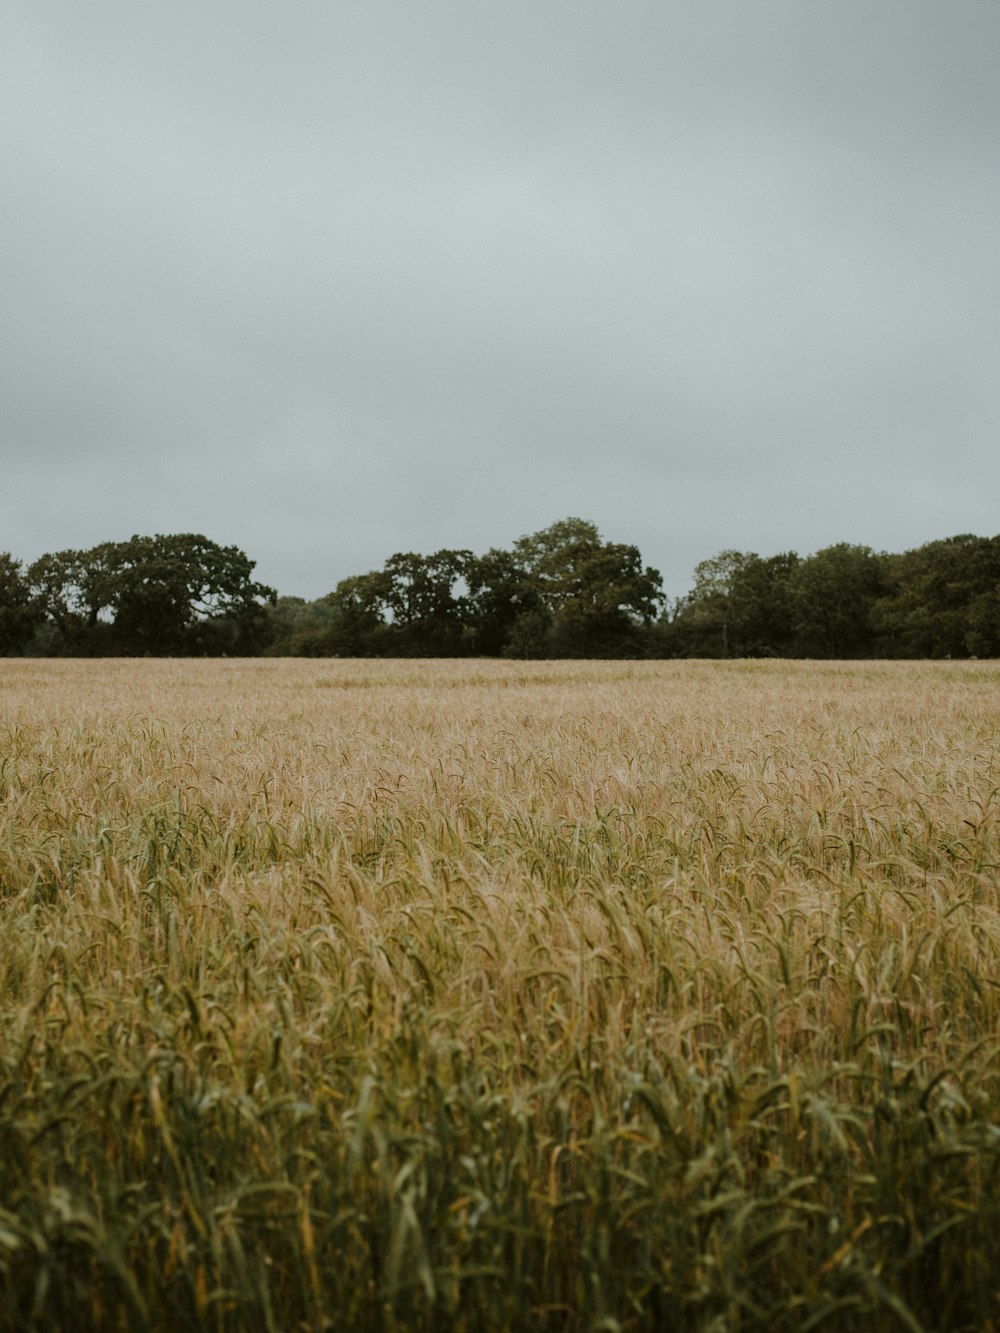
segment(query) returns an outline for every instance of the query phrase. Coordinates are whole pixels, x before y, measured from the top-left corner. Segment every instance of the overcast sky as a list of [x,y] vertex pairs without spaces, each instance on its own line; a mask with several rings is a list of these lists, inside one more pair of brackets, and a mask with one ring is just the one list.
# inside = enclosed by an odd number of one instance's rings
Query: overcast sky
[[197,532],[244,548],[279,591],[313,597],[399,551],[502,545],[570,514],[593,520],[609,540],[635,542],[674,595],[688,590],[694,563],[725,548],[806,553],[841,539],[896,551],[957,532],[1000,532],[1000,5],[996,0],[491,0],[114,0],[6,0],[0,25],[0,547],[22,558],[141,533]]

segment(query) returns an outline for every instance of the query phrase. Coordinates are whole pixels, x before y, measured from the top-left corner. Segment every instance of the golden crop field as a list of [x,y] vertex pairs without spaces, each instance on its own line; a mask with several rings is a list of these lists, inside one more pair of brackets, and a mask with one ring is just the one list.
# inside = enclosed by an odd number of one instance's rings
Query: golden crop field
[[626,1329],[987,1329],[1000,1327],[1000,664],[268,661],[2,661],[0,672],[0,1328],[17,1330]]

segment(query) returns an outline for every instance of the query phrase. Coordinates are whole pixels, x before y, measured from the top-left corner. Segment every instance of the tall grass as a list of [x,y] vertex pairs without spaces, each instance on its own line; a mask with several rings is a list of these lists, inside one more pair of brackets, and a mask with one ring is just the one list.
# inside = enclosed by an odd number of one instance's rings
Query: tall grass
[[594,1329],[987,1329],[1000,1326],[1000,884],[998,847],[1000,667],[987,664],[23,662],[0,666],[0,1328],[49,1330]]

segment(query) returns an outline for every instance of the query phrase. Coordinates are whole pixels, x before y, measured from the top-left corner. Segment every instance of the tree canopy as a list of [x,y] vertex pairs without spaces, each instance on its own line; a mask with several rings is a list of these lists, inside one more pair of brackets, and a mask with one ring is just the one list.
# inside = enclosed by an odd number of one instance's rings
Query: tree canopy
[[0,655],[12,655],[20,652],[31,640],[43,618],[42,610],[32,595],[32,588],[22,569],[21,562],[16,560],[8,553],[0,553]]
[[223,653],[251,654],[262,649],[271,631],[265,606],[276,597],[274,590],[251,579],[254,562],[235,546],[223,547],[198,534],[166,536],[133,536],[129,541],[104,543],[85,551],[67,550],[45,555],[31,565],[26,576],[34,609],[54,629],[53,650],[84,655],[191,655]]
[[756,554],[728,551],[696,568],[694,586],[655,635],[660,653],[684,656],[749,656],[772,655],[812,658],[937,658],[1000,655],[1000,537],[986,538],[965,535],[929,543],[901,554],[878,553],[865,546],[839,543],[802,558],[792,552],[763,559]]
[[888,560],[890,591],[874,605],[874,623],[886,655],[905,657],[961,657],[969,655],[984,657],[1000,655],[1000,537],[986,539],[966,534],[933,542]]
[[427,556],[409,552],[392,555],[381,570],[343,580],[323,601],[333,614],[326,631],[313,642],[333,652],[355,655],[444,656],[468,655],[547,656],[620,656],[641,653],[640,632],[652,622],[662,602],[660,574],[644,566],[637,547],[603,542],[595,526],[581,519],[567,519],[516,541],[510,551],[493,549],[480,556],[468,550],[441,550]]
[[569,517],[482,554],[448,547],[431,553],[396,552],[379,569],[347,577],[315,602],[277,593],[253,578],[254,563],[237,547],[219,545],[198,534],[144,536],[43,555],[26,569],[10,553],[0,553],[0,655],[248,655],[594,657],[951,657],[1000,655],[1000,538],[962,534],[895,555],[841,542],[801,558],[794,550],[767,556],[728,548],[696,565],[689,593],[669,604],[663,596],[661,577],[634,545],[605,541],[592,521]]

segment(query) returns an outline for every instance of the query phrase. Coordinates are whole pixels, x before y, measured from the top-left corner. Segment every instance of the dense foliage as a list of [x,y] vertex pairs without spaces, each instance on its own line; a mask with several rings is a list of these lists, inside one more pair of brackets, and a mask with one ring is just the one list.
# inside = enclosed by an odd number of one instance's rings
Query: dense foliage
[[653,631],[660,651],[650,655],[722,657],[879,658],[936,658],[991,657],[1000,654],[1000,536],[989,538],[965,535],[932,542],[902,554],[875,553],[869,547],[840,543],[802,559],[794,551],[762,559],[757,554],[728,551],[696,567],[694,588]]
[[280,599],[275,611],[276,635],[268,651],[277,654],[359,656],[637,657],[643,655],[649,632],[663,603],[660,573],[643,565],[637,546],[603,542],[594,524],[572,517],[515,542],[511,550],[493,549],[480,556],[468,550],[440,550],[428,556],[404,552],[392,556],[381,570],[342,580],[329,595],[312,604],[296,599]]
[[673,604],[666,601],[659,572],[645,565],[637,546],[606,542],[589,521],[571,517],[515,541],[510,549],[443,549],[430,554],[396,553],[378,570],[345,578],[318,601],[283,595],[251,579],[254,564],[242,551],[193,535],[144,537],[43,556],[26,570],[9,555],[0,554],[0,655],[243,655],[373,657],[650,658],[672,657],[927,658],[991,657],[1000,654],[1000,537],[955,536],[896,555],[842,542],[803,558],[791,551],[766,557],[728,549],[696,566],[692,590]]
[[273,633],[265,608],[275,591],[251,579],[254,563],[237,547],[223,547],[198,534],[146,537],[135,535],[129,541],[103,543],[88,550],[65,550],[41,556],[25,571],[8,556],[0,556],[0,652],[26,651],[32,655],[93,656],[257,654]]

